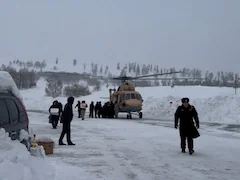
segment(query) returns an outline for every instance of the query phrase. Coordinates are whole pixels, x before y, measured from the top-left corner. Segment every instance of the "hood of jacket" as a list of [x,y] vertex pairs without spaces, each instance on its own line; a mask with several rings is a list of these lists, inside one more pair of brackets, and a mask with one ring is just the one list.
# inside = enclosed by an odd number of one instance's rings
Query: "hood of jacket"
[[69,104],[73,104],[74,102],[74,97],[70,96],[72,97],[68,97],[67,101]]

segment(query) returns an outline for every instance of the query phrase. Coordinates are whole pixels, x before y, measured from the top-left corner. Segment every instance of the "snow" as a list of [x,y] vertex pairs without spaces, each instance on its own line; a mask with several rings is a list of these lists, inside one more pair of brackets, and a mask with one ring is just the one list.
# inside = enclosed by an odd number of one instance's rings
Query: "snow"
[[[183,155],[180,151],[178,130],[173,128],[173,122],[165,121],[170,126],[149,124],[149,120],[135,120],[87,119],[83,121],[75,117],[72,122],[72,140],[77,146],[55,146],[54,155],[48,157],[48,159],[56,163],[60,162],[67,163],[57,168],[60,175],[64,179],[80,177],[84,179],[117,180],[134,179],[138,180],[165,179],[177,180],[179,179],[190,180],[194,179],[199,180],[216,179],[221,180],[225,179],[238,180],[239,176],[240,159],[236,157],[240,151],[239,142],[240,134],[213,129],[208,126],[202,125],[200,131],[201,135],[198,139],[194,140],[195,153],[191,156],[187,153]],[[47,114],[37,113],[28,113],[31,120],[31,126],[36,134],[42,134],[51,138],[57,143],[61,132],[62,124],[58,129],[53,130],[47,120]],[[78,175],[70,173],[66,174],[64,169],[67,164],[74,166],[74,173],[82,173]]]
[[28,140],[30,137],[29,133],[25,130],[22,129],[21,131],[20,129],[19,140],[21,142],[24,140]]
[[[46,82],[41,78],[37,84],[36,88],[21,91],[26,108],[29,110],[30,130],[32,134],[36,134],[38,139],[47,139],[51,138],[55,143],[54,154],[43,158],[31,156],[24,145],[20,144],[19,141],[11,141],[3,130],[0,131],[0,168],[1,180],[13,180],[17,179],[30,180],[40,180],[44,179],[55,180],[87,180],[98,179],[110,180],[135,179],[139,180],[158,179],[170,179],[175,180],[182,179],[189,180],[193,177],[197,180],[217,179],[221,180],[225,179],[238,180],[239,176],[240,159],[236,157],[240,151],[239,142],[240,134],[232,130],[226,131],[227,124],[236,124],[230,126],[236,129],[239,128],[239,111],[240,99],[239,95],[234,95],[234,90],[231,88],[196,87],[177,87],[173,88],[167,87],[136,88],[142,94],[144,101],[144,108],[143,112],[145,116],[144,120],[133,119],[129,121],[125,119],[90,119],[88,118],[84,121],[78,119],[75,112],[75,116],[72,122],[72,140],[77,146],[59,146],[57,143],[61,132],[62,124],[59,124],[58,129],[52,129],[48,121],[48,109],[52,102],[57,99],[64,104],[68,101],[66,97],[51,98],[45,96],[45,90]],[[200,132],[201,136],[195,140],[195,154],[191,156],[180,152],[178,130],[173,128],[173,115],[176,108],[180,103],[180,99],[185,96],[189,97],[192,104],[197,108],[200,119]],[[106,97],[108,94],[108,89],[103,86],[101,91],[95,92],[91,95],[75,99],[77,100],[95,101],[104,100],[99,97]],[[225,126],[210,126],[209,122],[216,122],[225,124]],[[28,134],[21,130],[21,139],[28,139]]]
[[0,71],[0,89],[3,90],[8,90],[12,92],[16,97],[21,98],[22,98],[19,90],[16,85],[16,84],[13,79],[11,75],[8,72],[4,71]]
[[[31,156],[27,150],[25,146],[18,141],[11,141],[4,129],[0,129],[0,168],[1,180],[45,180],[43,179],[52,180],[65,180],[69,178],[73,180],[85,180],[84,176],[87,177],[92,177],[89,175],[85,175],[84,172],[80,169],[64,163],[52,161],[50,159]],[[23,132],[25,137],[28,136]]]
[[0,170],[1,178],[3,178],[3,180],[14,180],[18,179],[27,180],[35,180],[50,179],[54,179],[55,176],[54,171],[54,167],[45,159],[34,157],[30,155],[25,146],[18,141],[11,141],[6,132],[2,129],[0,129]]
[[[205,87],[197,86],[175,87],[174,88],[168,87],[163,87],[155,87],[137,88],[135,89],[141,93],[144,100],[143,113],[143,118],[160,119],[166,119],[173,120],[173,115],[178,105],[180,105],[182,97],[190,97],[190,103],[195,106],[199,114],[200,120],[202,122],[211,122],[229,124],[240,124],[240,96],[234,94],[234,88]],[[44,79],[40,79],[37,84],[36,88],[26,90],[22,90],[21,93],[23,97],[25,106],[29,110],[39,111],[43,111],[47,113],[50,106],[55,99],[65,104],[68,98],[64,97],[53,98],[45,96],[45,89],[46,83]],[[102,90],[97,92],[93,92],[91,95],[78,98],[76,98],[75,103],[79,100],[85,100],[88,104],[92,101],[100,101],[104,102],[108,100],[101,97],[108,97],[108,88],[102,86]]]

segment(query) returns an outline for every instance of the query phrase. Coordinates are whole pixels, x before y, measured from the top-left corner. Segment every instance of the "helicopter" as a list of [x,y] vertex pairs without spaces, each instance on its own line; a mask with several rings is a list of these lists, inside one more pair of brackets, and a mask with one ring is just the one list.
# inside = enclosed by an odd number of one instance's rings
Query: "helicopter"
[[[179,73],[183,73],[181,72],[170,72],[168,73],[163,73],[155,74],[140,76],[132,77],[128,76],[110,77],[112,78],[107,77],[107,79],[118,80],[122,81],[121,82],[120,86],[116,89],[114,88],[110,88],[109,91],[109,98],[108,96],[109,101],[114,107],[114,114],[115,118],[118,118],[119,113],[127,113],[127,119],[132,119],[132,114],[136,115],[141,119],[143,118],[143,114],[142,110],[143,104],[143,99],[141,95],[138,91],[136,91],[134,86],[130,81],[134,80],[138,80],[144,78],[161,76],[166,75],[174,74]],[[98,76],[98,78],[103,79],[106,77]],[[150,79],[144,79],[147,80],[152,80]]]

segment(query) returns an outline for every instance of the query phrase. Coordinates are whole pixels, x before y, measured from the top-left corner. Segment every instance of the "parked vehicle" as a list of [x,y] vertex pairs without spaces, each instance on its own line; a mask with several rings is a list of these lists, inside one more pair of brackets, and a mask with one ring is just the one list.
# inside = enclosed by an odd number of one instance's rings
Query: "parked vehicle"
[[9,73],[4,71],[0,71],[0,124],[0,128],[4,128],[9,134],[10,138],[13,140],[19,139],[24,144],[25,144],[29,150],[31,146],[31,142],[30,137],[27,141],[26,139],[22,140],[20,136],[20,134],[21,130],[25,130],[27,132],[29,131],[28,127],[29,125],[29,121],[27,113],[24,105],[21,98],[19,89],[17,87],[13,79]]

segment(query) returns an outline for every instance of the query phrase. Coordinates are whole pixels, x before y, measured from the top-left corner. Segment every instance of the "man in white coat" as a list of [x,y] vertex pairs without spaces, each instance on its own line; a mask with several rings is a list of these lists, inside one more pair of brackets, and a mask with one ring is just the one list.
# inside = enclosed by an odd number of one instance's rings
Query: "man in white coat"
[[85,101],[82,101],[81,106],[80,104],[81,110],[81,115],[83,121],[85,116],[86,110],[88,106]]

